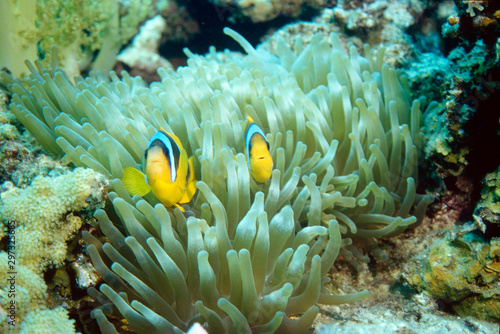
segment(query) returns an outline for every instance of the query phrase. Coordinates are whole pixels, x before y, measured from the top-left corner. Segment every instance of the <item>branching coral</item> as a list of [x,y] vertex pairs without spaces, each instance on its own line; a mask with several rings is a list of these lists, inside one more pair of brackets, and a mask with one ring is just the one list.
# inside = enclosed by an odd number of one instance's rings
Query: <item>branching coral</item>
[[[320,287],[328,280],[326,276],[339,252],[349,259],[368,260],[352,243],[363,244],[375,255],[384,257],[374,238],[396,234],[420,222],[431,197],[415,194],[418,157],[421,145],[419,100],[409,103],[407,86],[383,61],[383,49],[375,54],[366,46],[366,58],[359,55],[353,46],[346,55],[336,35],[332,34],[330,44],[316,35],[306,47],[298,37],[293,51],[280,39],[277,44],[277,57],[252,47],[242,36],[227,28],[226,33],[238,41],[248,54],[245,58],[229,53],[218,53],[213,49],[204,58],[185,50],[189,57],[188,66],[175,71],[159,70],[162,81],[147,88],[141,80],[122,73],[122,80],[111,72],[111,82],[93,75],[74,84],[58,69],[33,68],[28,90],[4,73],[1,80],[13,93],[12,111],[51,153],[62,154],[76,165],[94,168],[109,177],[114,191],[110,196],[127,236],[115,228],[104,211],[96,211],[101,228],[111,241],[103,245],[88,233],[85,238],[91,244],[88,249],[97,270],[107,283],[88,293],[107,305],[114,304],[137,332],[158,331],[184,331],[192,322],[204,322],[214,333],[222,330],[267,331],[302,331],[312,323],[319,309],[314,305],[350,302],[364,296],[365,292],[347,296],[332,296]],[[195,157],[199,194],[186,217],[177,209],[170,212],[153,198],[130,198],[119,181],[124,167],[137,167],[150,137],[161,127],[176,134]],[[250,177],[243,152],[243,136],[246,116],[250,116],[267,132],[275,167],[270,180],[259,185]],[[104,333],[115,333],[103,314],[111,310],[106,306],[94,313]],[[303,314],[298,320],[291,321],[287,315]]]

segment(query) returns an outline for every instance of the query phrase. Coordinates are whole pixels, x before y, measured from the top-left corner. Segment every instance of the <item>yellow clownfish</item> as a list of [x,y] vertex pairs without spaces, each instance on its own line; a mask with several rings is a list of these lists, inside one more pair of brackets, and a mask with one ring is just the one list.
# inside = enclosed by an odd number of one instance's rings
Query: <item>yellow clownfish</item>
[[189,203],[196,191],[196,183],[193,164],[193,157],[188,159],[186,150],[183,147],[178,137],[165,131],[161,128],[151,139],[148,146],[144,154],[143,163],[143,169],[146,175],[134,168],[125,168],[122,182],[125,188],[130,195],[144,196],[151,191],[161,203],[168,207],[175,206],[184,212],[184,210],[179,204]]
[[269,149],[269,145],[261,128],[254,122],[252,118],[247,116],[247,118],[250,123],[246,132],[245,141],[245,146],[247,157],[248,167],[252,176],[257,182],[262,183],[269,179],[271,175],[273,167],[273,161]]

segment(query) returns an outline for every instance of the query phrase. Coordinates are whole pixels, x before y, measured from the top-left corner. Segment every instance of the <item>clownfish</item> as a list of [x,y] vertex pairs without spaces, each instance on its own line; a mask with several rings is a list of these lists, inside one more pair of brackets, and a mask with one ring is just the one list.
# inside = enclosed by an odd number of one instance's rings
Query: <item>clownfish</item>
[[255,123],[251,117],[247,116],[249,123],[245,137],[245,145],[248,167],[251,174],[255,181],[262,183],[269,179],[271,175],[273,167],[273,160],[271,156],[269,148],[270,146],[265,137],[263,130]]
[[125,168],[122,182],[125,188],[130,195],[144,196],[151,191],[161,203],[168,207],[175,206],[184,212],[184,210],[179,204],[189,203],[196,191],[196,183],[193,164],[193,156],[188,159],[186,150],[183,147],[178,137],[165,131],[161,128],[151,139],[143,157],[143,170],[145,174],[137,169],[133,168]]

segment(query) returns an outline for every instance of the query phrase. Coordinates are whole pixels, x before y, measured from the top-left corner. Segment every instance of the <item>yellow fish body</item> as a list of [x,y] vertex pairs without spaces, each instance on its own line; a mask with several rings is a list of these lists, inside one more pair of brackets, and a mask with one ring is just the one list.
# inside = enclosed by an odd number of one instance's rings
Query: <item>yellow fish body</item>
[[245,139],[245,146],[247,157],[248,167],[252,176],[257,182],[262,183],[269,179],[271,177],[273,166],[273,161],[269,149],[269,144],[266,139],[263,130],[254,122],[252,118],[247,117],[250,123],[246,132]]
[[151,139],[144,155],[143,162],[143,169],[145,173],[133,168],[125,168],[122,182],[125,188],[130,195],[135,195],[144,196],[150,192],[152,192],[158,200],[166,206],[175,206],[184,211],[184,210],[179,204],[189,203],[196,191],[194,170],[193,163],[193,157],[188,159],[187,154],[178,137],[165,131],[161,128]]

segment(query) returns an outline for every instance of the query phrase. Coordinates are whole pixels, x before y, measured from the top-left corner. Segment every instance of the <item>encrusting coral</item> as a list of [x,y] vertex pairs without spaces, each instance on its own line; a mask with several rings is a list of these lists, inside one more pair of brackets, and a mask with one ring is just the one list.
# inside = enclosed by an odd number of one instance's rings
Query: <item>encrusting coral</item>
[[[212,48],[207,56],[194,55],[187,49],[188,66],[176,70],[158,70],[162,80],[147,87],[140,78],[133,78],[122,72],[122,79],[112,72],[110,82],[96,74],[84,79],[78,76],[74,85],[62,70],[31,66],[31,75],[25,82],[27,89],[4,72],[0,79],[12,93],[11,110],[52,154],[64,154],[67,161],[99,171],[111,179],[112,191],[109,195],[124,230],[117,229],[103,210],[96,210],[99,225],[110,241],[103,244],[89,233],[84,234],[94,266],[105,282],[99,289],[89,288],[89,294],[105,305],[93,312],[104,334],[117,332],[104,316],[116,307],[136,332],[183,332],[194,322],[205,323],[211,332],[243,331],[248,332],[304,332],[311,324],[319,310],[316,304],[337,304],[354,301],[366,296],[367,291],[345,296],[329,295],[324,283],[328,282],[327,275],[339,252],[353,263],[370,260],[357,246],[362,246],[376,256],[385,257],[374,238],[397,234],[420,222],[432,197],[416,194],[418,156],[421,149],[420,100],[409,103],[406,81],[383,63],[383,49],[376,54],[366,46],[364,58],[352,47],[345,53],[337,36],[332,33],[330,43],[315,35],[307,46],[298,37],[292,50],[280,39],[277,44],[277,57],[254,47],[234,31],[225,29],[249,54],[244,57],[228,52],[218,53]],[[153,198],[129,197],[120,181],[125,167],[138,167],[149,140],[160,127],[177,135],[190,155],[195,155],[199,194],[185,215],[178,209],[168,210]],[[271,179],[263,184],[256,183],[249,174],[243,148],[247,115],[266,131],[275,167]],[[293,321],[289,315],[302,315]]]
[[[35,271],[40,272],[50,266],[56,266],[64,261],[66,253],[66,239],[78,231],[82,223],[81,218],[70,213],[79,211],[102,200],[107,188],[107,181],[99,174],[90,169],[79,168],[72,172],[64,174],[54,178],[50,177],[36,177],[28,188],[22,189],[15,187],[1,194],[0,211],[0,216],[3,221],[14,221],[16,225],[16,236],[19,241],[16,248],[16,258],[19,262]],[[57,230],[58,237],[54,239],[54,234],[47,231]],[[95,205],[92,205],[92,211],[96,209]]]
[[500,240],[494,237],[489,243],[470,234],[462,238],[446,236],[435,241],[427,251],[411,260],[403,275],[408,284],[419,291],[423,291],[434,298],[445,300],[462,317],[472,316],[479,319],[496,322],[500,319],[500,291],[499,287],[500,275]]
[[[98,173],[90,169],[78,168],[71,172],[66,172],[61,175],[50,177],[39,176],[34,178],[30,186],[23,189],[13,187],[1,194],[0,205],[0,218],[4,223],[15,226],[14,242],[9,244],[9,252],[0,251],[0,321],[0,332],[19,333],[74,333],[72,321],[68,320],[67,311],[63,308],[49,309],[47,303],[47,287],[43,278],[43,272],[48,268],[60,265],[66,258],[67,248],[66,241],[80,229],[83,221],[75,212],[93,211],[102,206],[107,190],[107,181]],[[16,303],[14,326],[8,325],[6,316],[10,314],[8,307],[13,299]],[[51,326],[50,318],[57,319],[60,331]],[[0,237],[4,237],[4,224],[2,224]],[[65,326],[73,331],[64,330]],[[13,254],[13,258],[7,257]],[[10,280],[14,276],[14,281]]]

